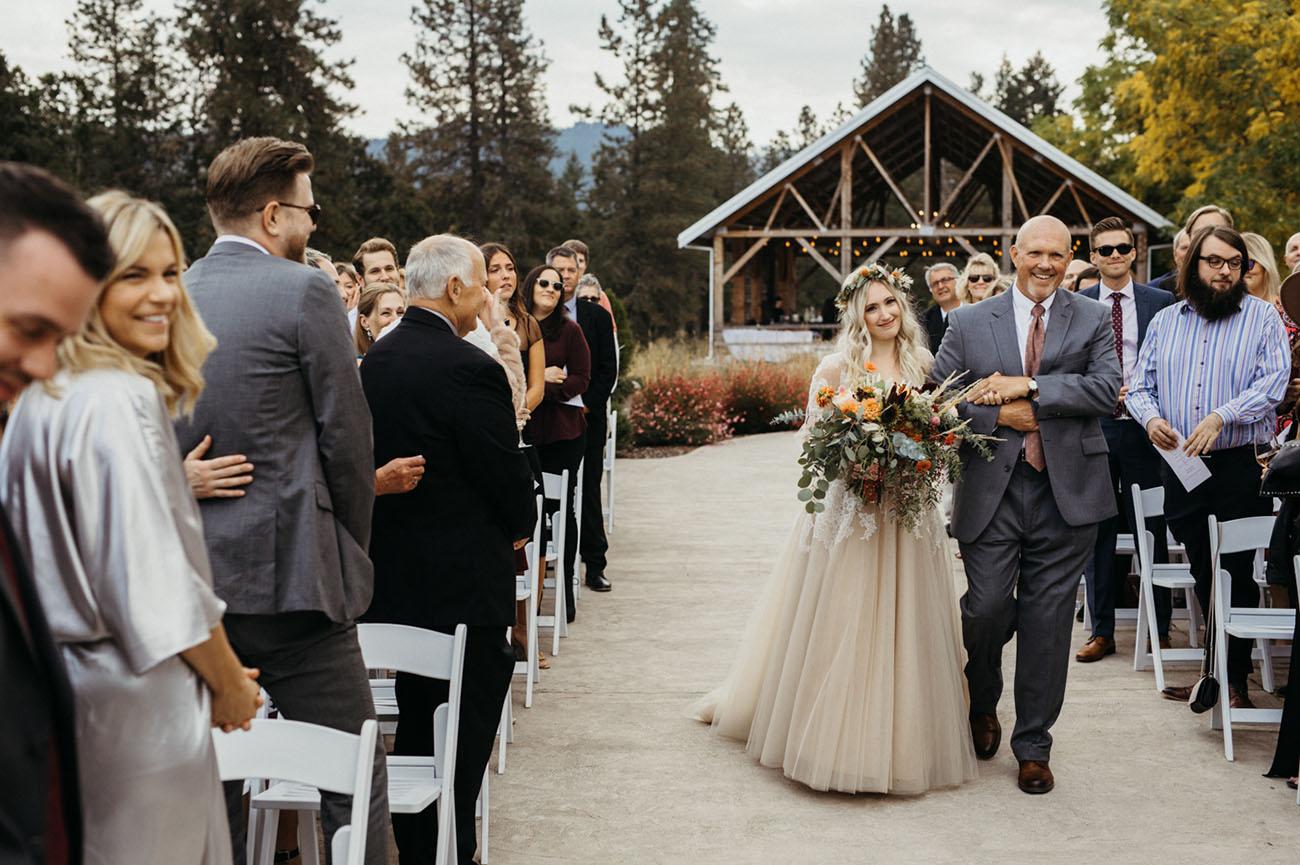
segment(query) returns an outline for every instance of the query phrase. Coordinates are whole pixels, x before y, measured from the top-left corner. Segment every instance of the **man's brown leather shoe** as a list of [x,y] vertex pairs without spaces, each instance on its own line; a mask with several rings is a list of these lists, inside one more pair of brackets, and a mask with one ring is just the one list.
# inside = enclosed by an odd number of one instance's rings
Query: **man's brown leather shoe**
[[1250,699],[1246,688],[1229,685],[1229,706],[1233,709],[1251,709],[1256,708]]
[[1192,686],[1171,686],[1163,689],[1160,695],[1164,698],[1172,701],[1187,702],[1191,694]]
[[1047,761],[1020,760],[1019,764],[1018,783],[1020,789],[1027,794],[1042,794],[1050,792],[1054,787],[1054,778]]
[[976,714],[971,716],[970,721],[971,732],[974,749],[977,757],[982,760],[991,759],[996,753],[999,747],[1001,738],[1001,729],[996,714]]
[[1162,650],[1168,650],[1172,648],[1172,645],[1169,636],[1159,637],[1159,645]]
[[1116,653],[1116,645],[1112,638],[1101,636],[1094,636],[1087,641],[1076,655],[1076,662],[1087,663],[1098,661],[1104,657]]

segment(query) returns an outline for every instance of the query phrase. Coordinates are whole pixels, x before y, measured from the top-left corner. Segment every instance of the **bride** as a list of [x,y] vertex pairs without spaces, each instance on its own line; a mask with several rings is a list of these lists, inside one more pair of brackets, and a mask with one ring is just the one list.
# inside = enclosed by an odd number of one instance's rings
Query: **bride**
[[[801,512],[749,624],[729,678],[694,707],[694,715],[720,735],[747,742],[747,752],[765,766],[781,768],[786,776],[817,790],[912,794],[976,779],[976,759],[970,738],[958,610],[949,549],[940,512],[930,512],[913,534],[893,520],[886,502],[868,508],[835,480],[825,498],[826,510],[815,515]],[[880,266],[858,269],[844,283],[836,300],[843,324],[836,351],[821,362],[810,385],[809,418],[817,411],[814,399],[819,387],[847,385],[869,362],[885,379],[920,386],[932,361],[904,286]]]

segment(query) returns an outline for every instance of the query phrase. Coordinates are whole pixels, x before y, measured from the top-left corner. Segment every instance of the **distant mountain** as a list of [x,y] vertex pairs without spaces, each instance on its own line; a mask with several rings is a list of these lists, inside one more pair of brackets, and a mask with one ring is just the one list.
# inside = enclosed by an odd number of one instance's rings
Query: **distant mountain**
[[[621,137],[627,133],[624,127],[607,127],[602,123],[580,122],[572,126],[557,131],[556,144],[557,154],[550,164],[551,172],[557,176],[561,174],[570,154],[576,154],[586,171],[590,171],[595,154],[602,142],[607,130],[611,130],[614,137]],[[367,143],[366,151],[371,157],[380,159],[384,157],[386,139],[370,139]]]

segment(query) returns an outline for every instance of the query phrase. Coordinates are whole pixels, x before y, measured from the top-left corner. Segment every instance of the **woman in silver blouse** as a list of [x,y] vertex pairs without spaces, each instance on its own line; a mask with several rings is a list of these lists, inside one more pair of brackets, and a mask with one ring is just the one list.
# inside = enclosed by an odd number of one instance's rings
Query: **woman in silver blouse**
[[245,727],[260,702],[255,671],[243,668],[229,646],[220,622],[225,606],[214,594],[199,512],[183,471],[170,415],[192,409],[202,387],[201,366],[215,343],[191,306],[181,282],[182,247],[175,227],[159,206],[112,191],[89,202],[103,215],[118,260],[85,327],[60,345],[61,373],[47,386],[30,386],[18,401],[0,444],[0,492],[30,560],[40,599],[66,663],[74,692],[87,865],[169,865],[231,862],[230,839],[210,730]]

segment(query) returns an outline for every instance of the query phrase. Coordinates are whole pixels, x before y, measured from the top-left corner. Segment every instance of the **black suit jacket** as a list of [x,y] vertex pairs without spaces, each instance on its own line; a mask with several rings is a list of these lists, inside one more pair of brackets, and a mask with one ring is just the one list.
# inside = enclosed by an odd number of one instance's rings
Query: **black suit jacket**
[[580,300],[576,303],[577,320],[589,347],[591,355],[591,374],[588,389],[583,395],[584,405],[593,413],[598,413],[602,418],[607,411],[608,400],[617,382],[618,364],[612,316],[596,303]]
[[942,314],[941,308],[936,304],[926,311],[924,319],[929,341],[930,353],[937,355],[938,349],[948,328],[948,322]]
[[[1134,282],[1134,298],[1138,319],[1138,347],[1140,352],[1150,322],[1160,310],[1176,301],[1175,296],[1168,291],[1147,285]],[[1113,453],[1119,446],[1119,435],[1118,424],[1122,422],[1111,418],[1102,418],[1102,429],[1106,435],[1109,446]],[[1080,291],[1079,295],[1095,300],[1100,300],[1100,284]]]
[[13,581],[0,561],[0,697],[5,707],[0,713],[0,862],[7,864],[41,865],[45,862],[44,843],[51,746],[57,748],[64,824],[70,863],[82,862],[82,839],[73,696],[59,652],[51,636],[36,591],[5,516],[0,509],[0,528],[5,534],[13,560],[20,599],[14,598]]
[[395,330],[375,344],[361,364],[361,380],[373,419],[376,467],[398,457],[425,456],[425,475],[413,491],[376,498],[370,552],[375,568],[374,597],[365,619],[435,629],[458,625],[507,627],[515,622],[515,571],[512,541],[530,536],[536,519],[532,476],[519,442],[510,388],[501,364],[455,334],[443,319],[427,310],[413,306]]

